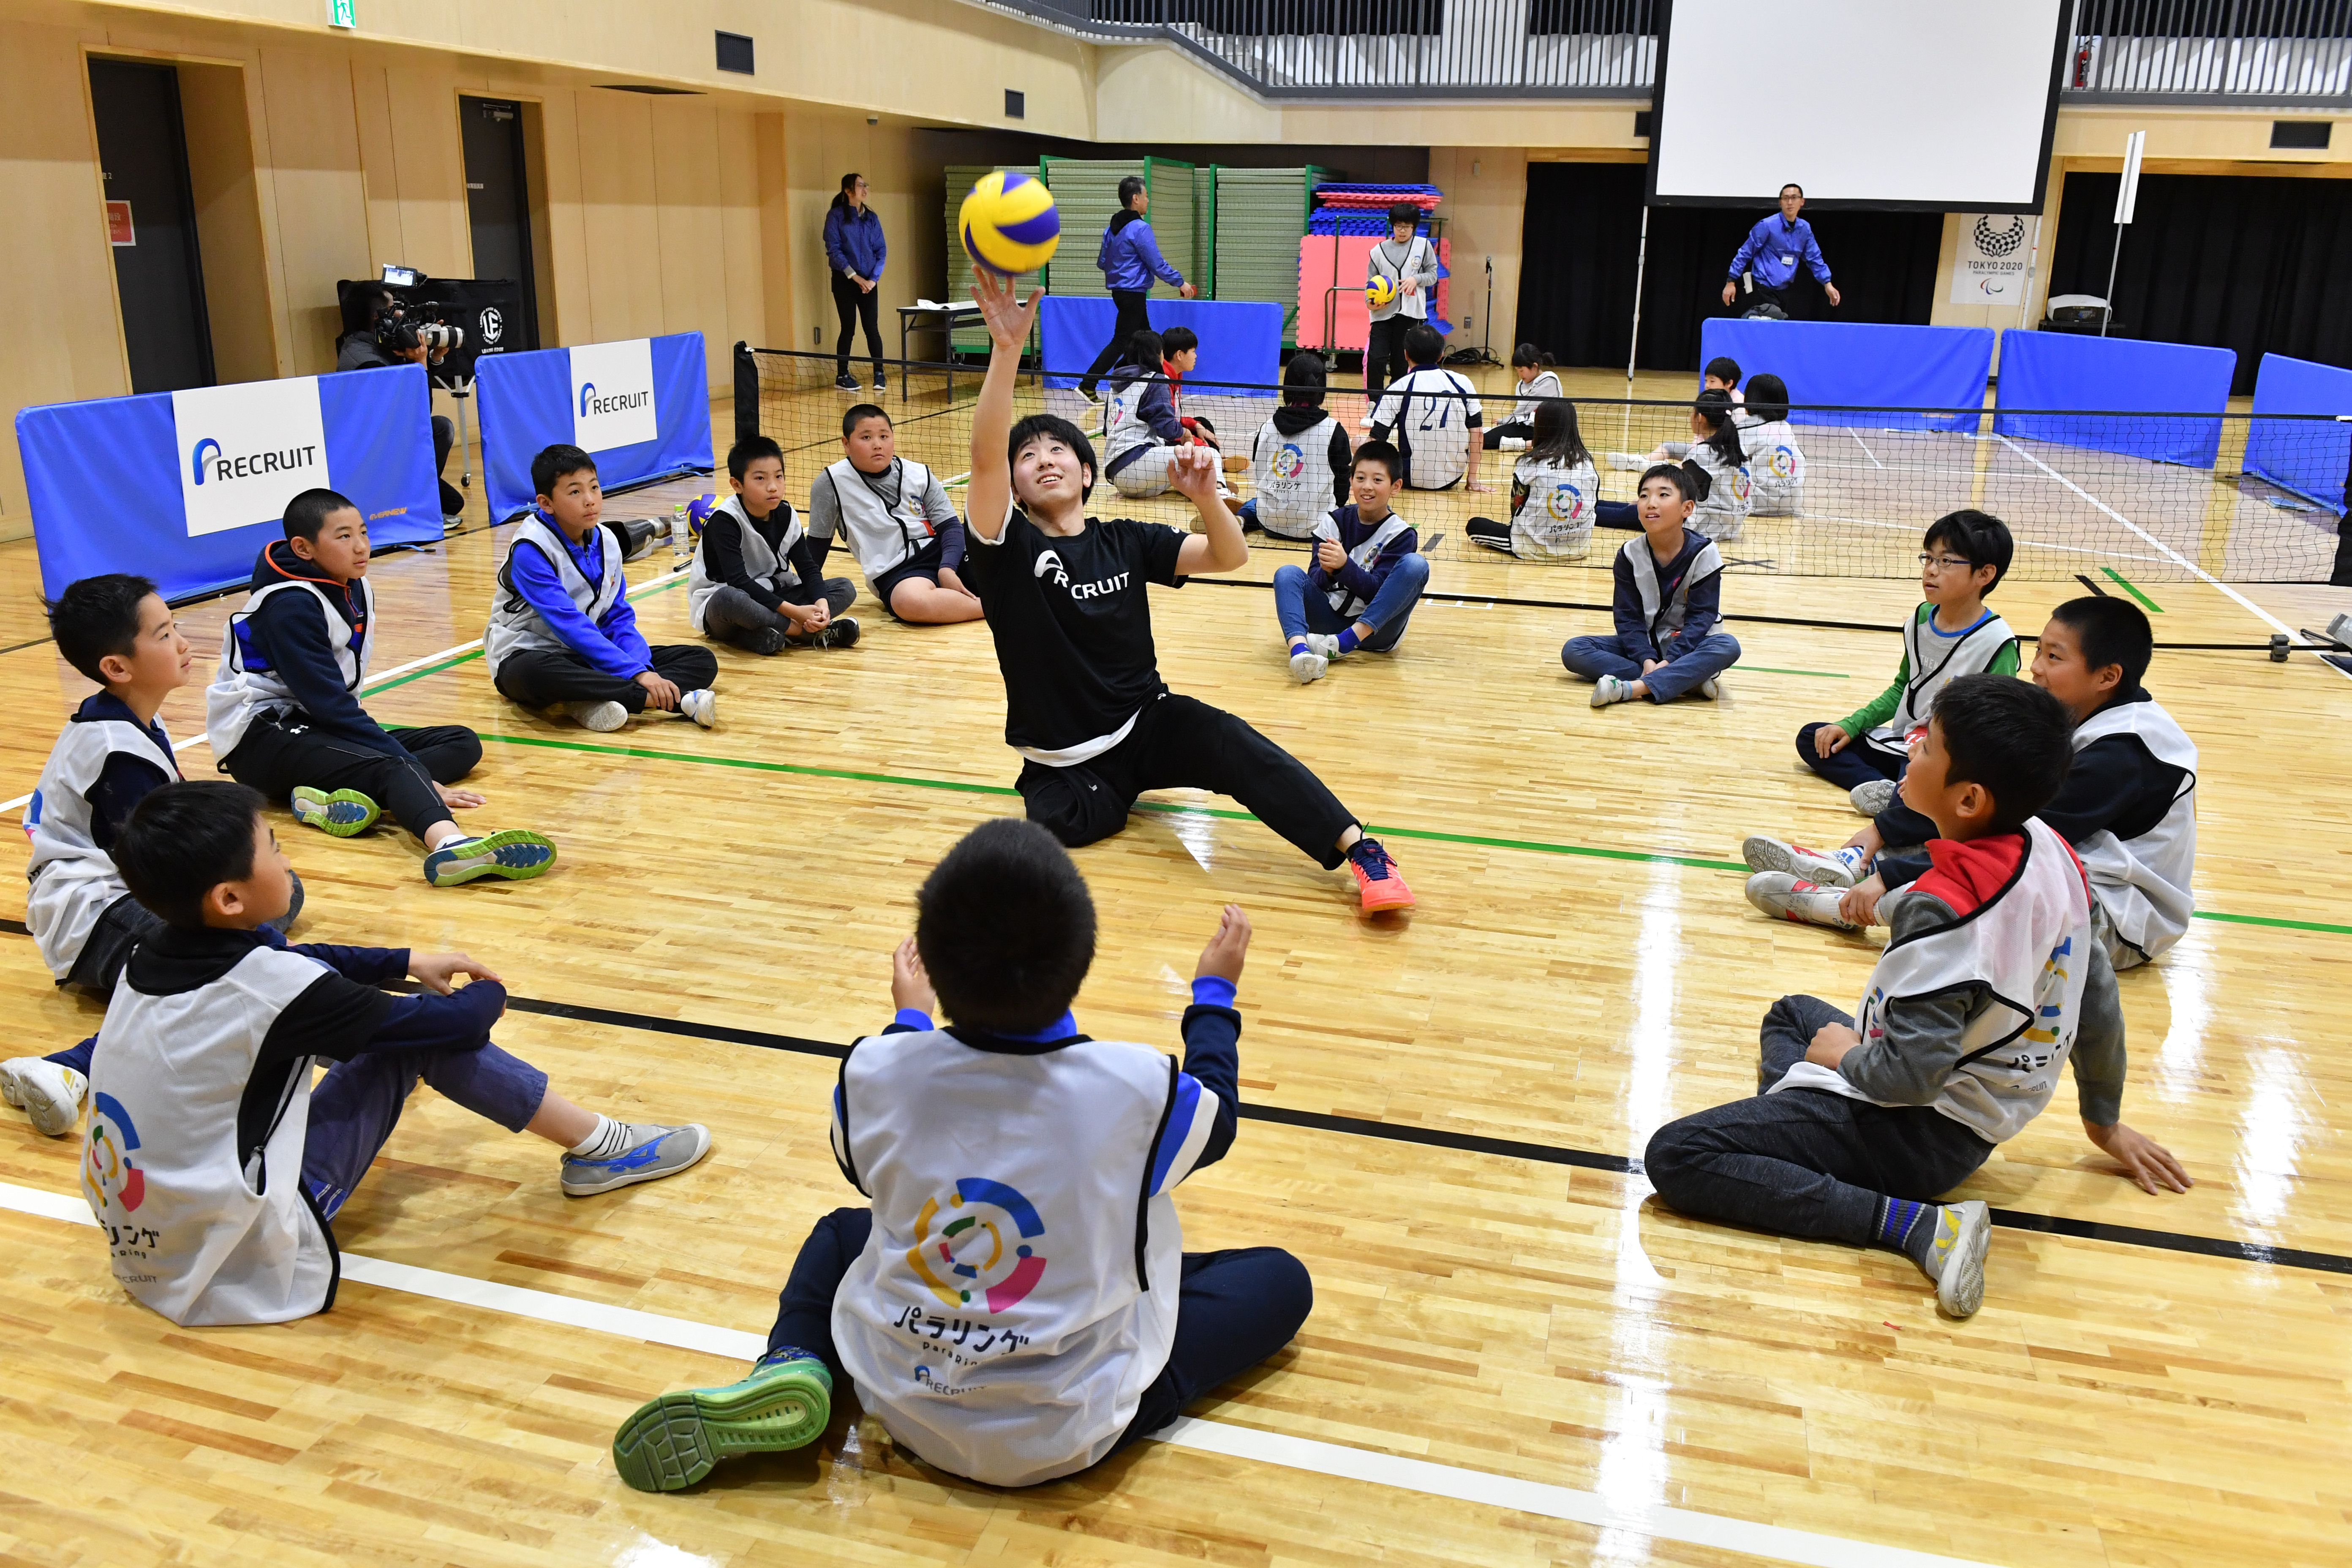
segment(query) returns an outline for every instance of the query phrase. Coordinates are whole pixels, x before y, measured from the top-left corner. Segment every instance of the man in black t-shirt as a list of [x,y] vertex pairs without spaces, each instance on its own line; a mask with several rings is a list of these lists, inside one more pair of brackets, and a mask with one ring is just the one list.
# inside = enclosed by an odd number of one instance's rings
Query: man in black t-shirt
[[1089,520],[1084,509],[1098,471],[1090,442],[1073,424],[1050,415],[1012,421],[1013,384],[1042,294],[1020,303],[1012,282],[974,269],[974,297],[991,331],[992,357],[974,413],[964,578],[983,604],[1007,690],[1006,741],[1025,758],[1017,784],[1030,817],[1074,848],[1117,833],[1142,791],[1187,786],[1227,794],[1328,869],[1349,864],[1367,912],[1411,906],[1413,897],[1386,853],[1311,771],[1236,717],[1168,689],[1159,676],[1147,585],[1178,586],[1192,572],[1235,570],[1249,557],[1238,521],[1218,495],[1216,458],[1208,448],[1183,448],[1171,462],[1172,483],[1200,511],[1202,533],[1125,519]]

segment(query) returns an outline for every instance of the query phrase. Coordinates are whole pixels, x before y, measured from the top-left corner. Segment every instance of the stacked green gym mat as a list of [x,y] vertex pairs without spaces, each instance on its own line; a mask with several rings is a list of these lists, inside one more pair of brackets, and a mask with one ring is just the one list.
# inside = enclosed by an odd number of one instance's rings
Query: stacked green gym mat
[[1300,239],[1306,233],[1314,186],[1330,177],[1327,171],[1316,166],[1266,169],[1219,165],[1214,175],[1214,277],[1218,300],[1274,301],[1285,306],[1285,345],[1296,342]]

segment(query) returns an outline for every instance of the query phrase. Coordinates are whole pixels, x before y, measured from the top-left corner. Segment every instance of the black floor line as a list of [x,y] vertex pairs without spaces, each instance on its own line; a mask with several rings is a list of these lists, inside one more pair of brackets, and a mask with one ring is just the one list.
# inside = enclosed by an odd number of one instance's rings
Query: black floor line
[[[1623,1155],[1276,1107],[1244,1104],[1236,1109],[1244,1119],[1327,1132],[1398,1142],[1446,1150],[1622,1173],[1640,1173],[1639,1163]],[[2352,1257],[1996,1208],[1990,1210],[1993,1223],[2002,1227],[2200,1256],[2352,1276]],[[764,1031],[509,995],[509,1011],[841,1060],[850,1048],[845,1045]],[[22,921],[0,920],[0,932],[30,935]]]

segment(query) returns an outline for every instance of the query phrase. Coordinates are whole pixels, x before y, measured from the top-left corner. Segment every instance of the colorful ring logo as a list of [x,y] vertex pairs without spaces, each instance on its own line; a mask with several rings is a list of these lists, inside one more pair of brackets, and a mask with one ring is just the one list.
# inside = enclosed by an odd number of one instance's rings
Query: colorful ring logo
[[1784,479],[1793,478],[1796,470],[1796,455],[1792,447],[1780,444],[1773,448],[1767,460],[1769,470],[1774,477]]
[[1580,489],[1572,483],[1559,482],[1546,499],[1547,510],[1555,521],[1572,523],[1584,514],[1585,501]]
[[1275,477],[1286,481],[1295,479],[1303,471],[1305,464],[1303,451],[1297,443],[1286,443],[1273,454],[1270,466]]
[[144,1197],[144,1175],[127,1157],[140,1147],[140,1140],[126,1110],[110,1093],[94,1094],[82,1171],[83,1184],[93,1208],[104,1208],[111,1200],[126,1212],[137,1211]]
[[[938,1198],[928,1199],[918,1217],[916,1245],[904,1255],[909,1266],[940,1301],[950,1307],[971,1304],[976,1292],[983,1293],[989,1311],[1003,1311],[1027,1298],[1041,1279],[1048,1261],[1031,1246],[1045,1229],[1033,1205],[1013,1187],[985,1178],[960,1179],[949,1201],[950,1209],[971,1209],[933,1228],[942,1211]],[[1008,1235],[1018,1238],[1008,1247]]]

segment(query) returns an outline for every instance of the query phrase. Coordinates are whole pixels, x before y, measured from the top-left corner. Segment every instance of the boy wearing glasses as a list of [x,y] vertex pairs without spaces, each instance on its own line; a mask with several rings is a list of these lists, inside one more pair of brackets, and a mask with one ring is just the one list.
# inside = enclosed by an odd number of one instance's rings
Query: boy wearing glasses
[[[2021,666],[2014,632],[1984,601],[2012,563],[2012,535],[2000,519],[1970,508],[1939,517],[1927,531],[1920,557],[1923,600],[1904,627],[1904,652],[1895,680],[1872,701],[1839,721],[1806,723],[1796,736],[1797,755],[1814,773],[1846,790],[1856,811],[1874,819],[1897,804],[1896,785],[1906,768],[1909,736],[1924,728],[1937,693],[1957,678],[1982,671],[2014,678]],[[1748,900],[1766,913],[1805,919],[1798,907],[1824,900],[1831,905],[1865,875],[1883,841],[1874,823],[1837,851],[1824,852],[1762,835],[1747,838],[1742,852],[1751,873]]]

